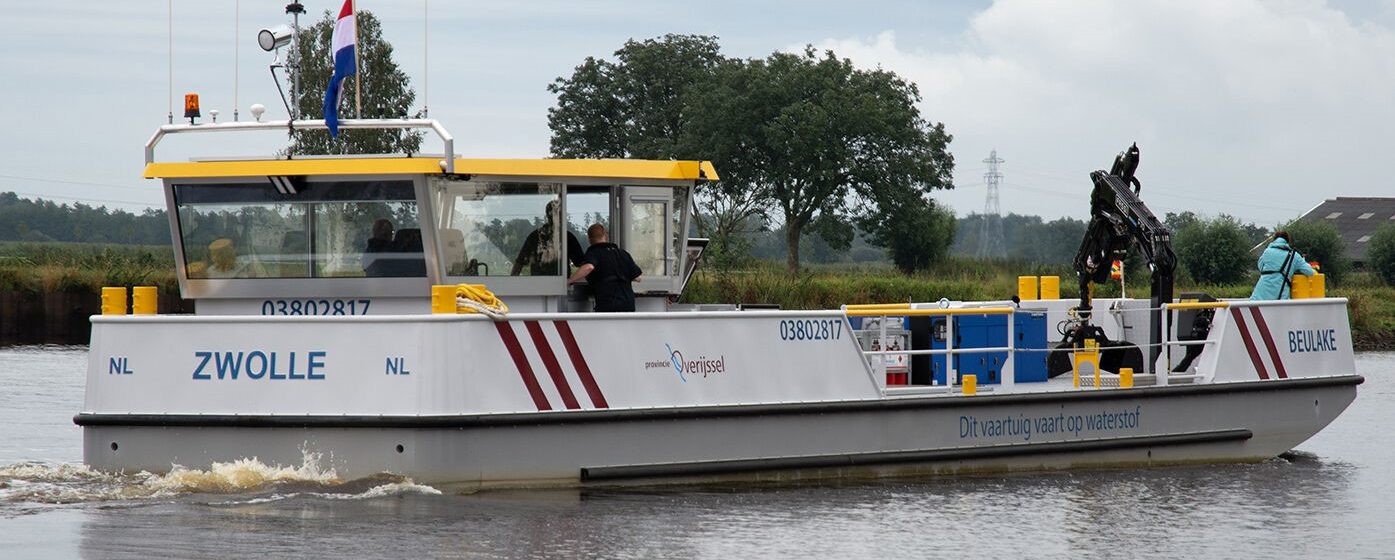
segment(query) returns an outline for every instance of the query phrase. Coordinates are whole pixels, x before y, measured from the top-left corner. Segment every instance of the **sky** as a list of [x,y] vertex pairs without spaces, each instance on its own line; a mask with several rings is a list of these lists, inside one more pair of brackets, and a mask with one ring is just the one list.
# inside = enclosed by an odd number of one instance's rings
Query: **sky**
[[[1389,162],[1395,143],[1395,0],[1320,0],[932,1],[927,0],[632,2],[606,0],[424,1],[363,0],[358,8],[376,13],[422,104],[456,136],[456,151],[466,157],[546,157],[548,149],[547,109],[556,103],[545,87],[589,56],[608,57],[626,41],[671,33],[717,35],[727,56],[751,58],[813,45],[850,59],[859,67],[889,69],[919,86],[922,114],[954,135],[955,188],[935,196],[962,216],[985,208],[985,160],[994,149],[1002,160],[1001,212],[1088,219],[1089,171],[1109,167],[1115,154],[1137,141],[1142,151],[1143,199],[1158,214],[1190,210],[1206,215],[1225,213],[1266,226],[1286,221],[1334,196],[1395,196]],[[267,67],[273,57],[256,47],[256,30],[285,23],[284,1],[200,1],[68,2],[0,2],[8,30],[0,36],[0,111],[0,191],[135,211],[164,204],[158,182],[141,179],[144,143],[168,115],[171,90],[178,108],[185,92],[199,92],[207,122],[210,109],[220,109],[220,122],[258,102],[268,107],[267,119],[286,118]],[[157,160],[176,161],[198,156],[268,154],[284,145],[284,134],[169,136],[156,151]],[[304,1],[311,21],[340,4],[334,0]]]

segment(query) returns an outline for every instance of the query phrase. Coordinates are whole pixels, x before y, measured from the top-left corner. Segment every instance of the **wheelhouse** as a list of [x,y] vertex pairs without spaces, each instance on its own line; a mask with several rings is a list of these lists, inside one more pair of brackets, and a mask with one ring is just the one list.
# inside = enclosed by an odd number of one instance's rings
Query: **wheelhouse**
[[[153,162],[153,146],[159,135],[148,144],[145,178],[162,179],[176,255],[178,279],[184,297],[199,300],[198,314],[385,314],[429,312],[430,284],[482,283],[519,311],[590,311],[587,289],[567,286],[568,258],[588,246],[587,229],[594,224],[605,226],[611,241],[630,252],[644,272],[635,289],[640,310],[658,311],[679,294],[695,259],[688,236],[693,190],[700,183],[718,178],[710,163],[693,161],[472,159],[394,156]],[[184,131],[184,124],[161,128],[164,133]]]

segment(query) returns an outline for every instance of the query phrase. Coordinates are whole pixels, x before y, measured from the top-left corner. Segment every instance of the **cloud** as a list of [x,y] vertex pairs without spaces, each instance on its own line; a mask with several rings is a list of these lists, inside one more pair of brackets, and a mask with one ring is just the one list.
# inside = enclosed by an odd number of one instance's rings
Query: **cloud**
[[954,135],[960,191],[944,197],[962,212],[982,209],[982,159],[995,147],[1006,160],[1003,211],[1083,216],[1088,171],[1108,166],[1114,154],[1136,140],[1144,153],[1145,199],[1159,212],[1190,209],[1214,214],[1224,212],[1265,223],[1291,218],[1328,196],[1389,194],[1384,158],[1395,146],[1389,131],[1395,120],[1395,32],[1378,8],[1373,18],[1359,21],[1320,1],[1262,1],[1143,0],[1129,3],[1025,0],[1001,0],[974,16],[956,44],[935,50],[902,47],[891,30],[874,37],[831,39],[818,44],[867,67],[882,66],[919,84],[925,116],[944,123]]

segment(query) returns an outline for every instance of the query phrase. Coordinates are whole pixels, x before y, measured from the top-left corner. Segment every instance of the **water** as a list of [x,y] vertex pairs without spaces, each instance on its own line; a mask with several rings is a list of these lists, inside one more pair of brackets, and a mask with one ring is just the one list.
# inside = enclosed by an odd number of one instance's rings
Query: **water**
[[1395,450],[1389,432],[1395,413],[1395,353],[1360,354],[1357,369],[1368,378],[1355,403],[1332,426],[1284,457],[1253,465],[1127,470],[1088,470],[1046,474],[941,478],[813,485],[734,485],[631,490],[491,492],[467,496],[449,495],[392,475],[343,482],[309,456],[303,464],[278,468],[248,460],[199,471],[113,477],[81,468],[81,436],[70,417],[80,408],[86,350],[80,347],[0,348],[0,558],[296,557],[305,556],[381,558],[428,557],[467,558],[571,557],[600,558],[712,557],[1067,558],[1395,558],[1395,533],[1386,524],[1395,514]]

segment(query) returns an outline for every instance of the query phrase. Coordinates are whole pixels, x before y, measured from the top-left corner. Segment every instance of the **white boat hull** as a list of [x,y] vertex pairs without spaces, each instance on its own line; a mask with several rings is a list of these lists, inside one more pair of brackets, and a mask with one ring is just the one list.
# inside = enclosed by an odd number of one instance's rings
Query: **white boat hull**
[[987,395],[970,398],[921,397],[805,403],[471,415],[401,416],[268,416],[82,414],[76,420],[85,427],[85,462],[98,469],[165,471],[175,464],[195,468],[251,456],[269,464],[299,464],[307,452],[316,453],[343,478],[354,478],[385,471],[406,475],[420,482],[460,489],[728,479],[778,479],[901,475],[1259,461],[1292,449],[1325,427],[1354,400],[1361,376],[1343,375],[1261,382]]

